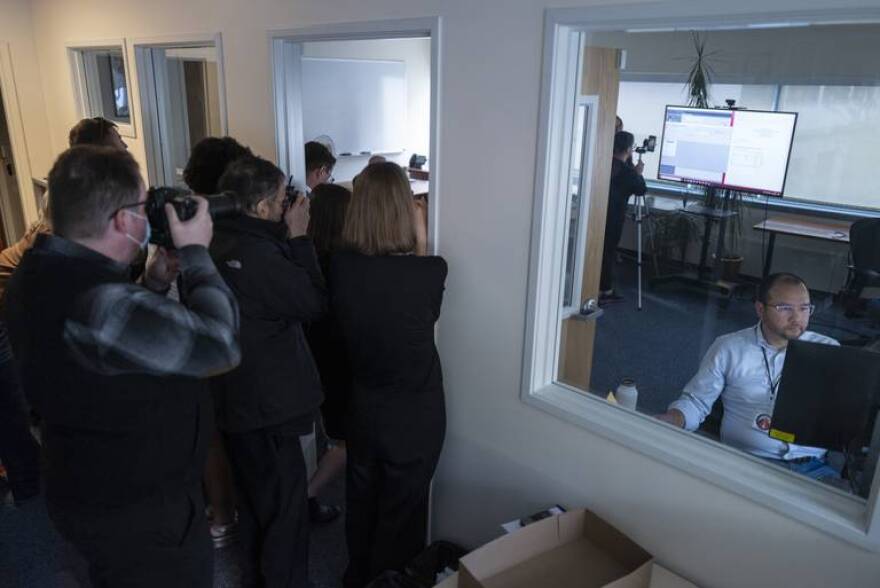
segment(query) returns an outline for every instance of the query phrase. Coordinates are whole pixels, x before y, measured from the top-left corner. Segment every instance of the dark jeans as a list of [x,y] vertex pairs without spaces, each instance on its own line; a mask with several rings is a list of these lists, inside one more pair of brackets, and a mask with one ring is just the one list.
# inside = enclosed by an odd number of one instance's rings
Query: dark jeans
[[213,546],[211,542],[200,487],[195,484],[190,490],[163,496],[160,504],[111,509],[79,508],[48,503],[49,513],[57,529],[86,559],[93,588],[211,588],[213,584]]
[[309,538],[306,467],[300,443],[301,430],[288,424],[241,433],[227,433],[224,437],[237,489],[239,512],[239,528],[244,559],[242,563],[242,585],[248,588],[254,586],[272,588],[279,587],[306,588],[308,584],[308,558]]
[[606,219],[606,226],[599,288],[601,292],[606,292],[614,289],[614,273],[617,249],[621,238],[626,216],[626,201],[622,207],[615,203],[610,202],[608,212]]
[[346,533],[349,556],[349,564],[343,581],[346,588],[361,588],[385,570],[400,570],[425,548],[429,507],[429,493],[430,483],[440,454],[432,454],[406,462],[360,456],[355,452],[349,451],[347,466],[346,505]]
[[[0,458],[6,468],[10,487],[16,500],[22,500],[38,494],[40,483],[40,453],[39,446],[31,434],[19,379],[15,365],[11,358],[11,352],[0,349],[0,357],[7,357],[6,361],[0,360]],[[0,331],[0,345],[4,345],[5,334]]]

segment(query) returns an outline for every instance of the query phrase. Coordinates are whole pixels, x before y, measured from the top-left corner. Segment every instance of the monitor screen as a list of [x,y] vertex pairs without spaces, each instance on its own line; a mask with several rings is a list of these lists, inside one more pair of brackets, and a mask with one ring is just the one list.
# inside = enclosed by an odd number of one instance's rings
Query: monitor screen
[[880,354],[865,349],[847,346],[836,346],[804,341],[793,341],[789,343],[768,436],[785,442],[840,450],[852,441],[868,444],[880,403]]
[[679,106],[666,106],[658,175],[658,179],[700,184],[722,188],[778,196],[783,193],[797,113],[760,111],[707,109]]

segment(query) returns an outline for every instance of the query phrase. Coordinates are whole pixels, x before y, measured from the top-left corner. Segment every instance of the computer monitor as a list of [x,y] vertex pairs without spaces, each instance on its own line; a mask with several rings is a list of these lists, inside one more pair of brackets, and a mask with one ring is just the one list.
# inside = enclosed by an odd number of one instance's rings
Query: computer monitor
[[717,188],[779,196],[783,193],[797,117],[797,113],[768,111],[710,109],[680,106],[666,106],[658,174],[658,179],[706,185]]
[[880,402],[880,354],[860,348],[798,341],[791,341],[788,347],[769,434],[772,438],[791,443],[840,450],[847,450],[868,445]]

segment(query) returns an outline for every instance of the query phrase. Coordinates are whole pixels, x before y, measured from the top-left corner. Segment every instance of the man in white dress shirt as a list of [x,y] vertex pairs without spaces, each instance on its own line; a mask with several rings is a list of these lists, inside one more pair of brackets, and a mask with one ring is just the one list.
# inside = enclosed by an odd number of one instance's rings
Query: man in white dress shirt
[[837,340],[806,330],[814,309],[807,286],[801,278],[789,273],[779,273],[768,276],[759,287],[755,307],[759,320],[758,324],[717,338],[706,353],[696,374],[685,387],[680,398],[673,402],[665,413],[657,416],[662,420],[691,431],[696,430],[710,413],[715,402],[720,397],[725,407],[720,432],[722,442],[816,479],[825,480],[841,477],[839,473],[826,462],[826,449],[785,443],[768,436],[788,342],[798,340],[838,345]]

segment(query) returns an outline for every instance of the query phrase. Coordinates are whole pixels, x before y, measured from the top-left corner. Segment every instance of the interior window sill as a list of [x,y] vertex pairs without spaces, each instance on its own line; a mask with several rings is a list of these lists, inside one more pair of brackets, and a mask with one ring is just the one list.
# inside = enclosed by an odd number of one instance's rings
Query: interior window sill
[[609,404],[601,399],[561,384],[551,384],[523,396],[525,402],[596,434],[747,499],[870,551],[880,552],[880,543],[866,533],[867,503],[861,498],[765,463],[757,458],[704,437],[675,428],[649,416]]

